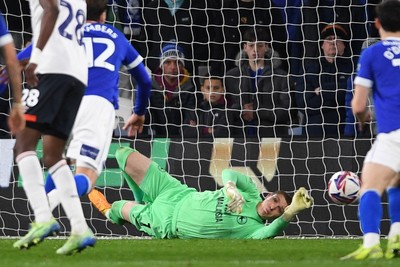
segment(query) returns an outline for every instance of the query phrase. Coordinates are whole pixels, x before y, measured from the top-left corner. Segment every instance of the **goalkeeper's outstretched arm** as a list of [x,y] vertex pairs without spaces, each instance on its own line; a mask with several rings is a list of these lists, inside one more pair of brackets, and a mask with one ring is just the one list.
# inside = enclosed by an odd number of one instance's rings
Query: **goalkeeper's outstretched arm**
[[251,237],[253,239],[269,239],[282,234],[283,230],[285,229],[298,213],[304,210],[309,208],[313,205],[314,201],[312,197],[310,196],[305,188],[302,187],[294,194],[292,202],[289,206],[288,205],[282,215],[276,219],[271,223],[253,234]]

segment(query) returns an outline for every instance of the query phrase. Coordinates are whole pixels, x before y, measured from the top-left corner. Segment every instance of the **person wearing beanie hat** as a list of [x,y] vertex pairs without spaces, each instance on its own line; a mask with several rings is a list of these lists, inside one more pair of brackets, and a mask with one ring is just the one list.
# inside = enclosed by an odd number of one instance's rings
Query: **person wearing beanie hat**
[[180,45],[173,41],[170,41],[162,46],[159,61],[159,66],[154,72],[152,76],[152,92],[150,100],[148,121],[144,124],[149,125],[148,133],[159,137],[172,136],[180,136],[182,133],[182,127],[184,123],[188,123],[192,117],[191,113],[195,110],[195,90],[194,83],[189,72],[185,67],[185,56],[184,51]]
[[347,29],[343,26],[339,24],[330,23],[322,29],[320,34],[321,40],[325,40],[327,38],[331,36],[333,36],[340,37],[336,39],[339,39],[345,41],[349,40],[349,35]]
[[301,111],[305,116],[305,125],[303,134],[310,136],[317,137],[329,136],[336,137],[343,134],[346,113],[345,106],[345,97],[347,85],[347,80],[351,75],[353,71],[353,62],[351,58],[345,56],[347,41],[349,36],[345,27],[338,24],[329,24],[321,30],[320,34],[321,44],[320,57],[311,59],[305,63],[305,68],[304,75],[297,79],[296,88],[296,103]]
[[184,51],[182,47],[175,43],[168,43],[162,47],[160,58],[160,66],[162,66],[165,61],[169,59],[175,59],[179,61],[184,67],[185,65],[185,56]]

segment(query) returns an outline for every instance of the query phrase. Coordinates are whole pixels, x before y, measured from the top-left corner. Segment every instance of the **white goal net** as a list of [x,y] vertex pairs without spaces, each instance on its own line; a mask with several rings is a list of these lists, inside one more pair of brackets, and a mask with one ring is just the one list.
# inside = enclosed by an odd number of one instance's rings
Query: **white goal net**
[[[232,167],[252,177],[262,193],[285,189],[291,195],[301,186],[306,187],[315,199],[315,206],[297,217],[284,232],[285,236],[339,237],[361,235],[357,214],[357,203],[345,206],[334,204],[327,195],[327,183],[333,173],[344,169],[360,175],[364,157],[374,139],[374,124],[370,125],[366,132],[359,133],[348,103],[352,96],[352,78],[355,73],[357,61],[365,41],[378,37],[373,24],[375,5],[380,1],[280,1],[202,0],[169,1],[157,0],[110,0],[107,21],[122,31],[142,56],[159,88],[154,87],[144,132],[132,140],[121,127],[131,113],[136,86],[126,71],[120,70],[120,108],[117,112],[113,141],[104,170],[96,186],[111,201],[134,198],[121,175],[114,154],[119,146],[131,146],[150,157],[182,182],[201,191],[218,189],[221,185],[221,173],[224,168]],[[7,114],[11,101],[9,89],[5,88],[0,98],[0,236],[20,236],[25,234],[32,219],[32,213],[23,191],[17,167],[13,162],[12,148],[14,142],[6,125]],[[7,1],[0,2],[0,7],[19,50],[30,40],[29,6],[27,1]],[[174,89],[161,87],[164,77],[159,68],[163,46],[172,40],[177,43],[184,53],[185,81],[179,80]],[[113,237],[142,236],[132,225],[119,226],[110,223],[93,207],[85,196],[81,201],[90,226],[99,235]],[[204,101],[200,86],[211,77],[220,79],[226,90],[216,108]],[[249,63],[260,48],[252,50],[250,43],[255,41],[267,44],[264,59],[256,69]],[[59,207],[54,214],[62,222],[64,235],[69,231],[68,221]],[[327,57],[325,47],[334,42],[335,54]],[[389,219],[385,211],[382,234],[388,233]],[[189,79],[192,88],[186,91],[184,84]],[[40,143],[37,149],[40,158],[42,151]],[[223,115],[226,120],[218,120]]]

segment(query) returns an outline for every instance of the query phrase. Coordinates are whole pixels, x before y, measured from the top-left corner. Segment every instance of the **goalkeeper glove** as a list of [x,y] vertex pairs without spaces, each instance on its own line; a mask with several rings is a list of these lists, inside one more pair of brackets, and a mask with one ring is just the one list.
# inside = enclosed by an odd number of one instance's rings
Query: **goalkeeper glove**
[[293,197],[292,202],[285,210],[283,214],[283,216],[284,220],[288,222],[292,220],[299,212],[312,206],[314,202],[313,198],[308,194],[307,190],[303,187],[302,187],[298,190],[297,190]]
[[236,184],[231,181],[228,181],[225,185],[226,193],[229,200],[227,211],[233,213],[239,213],[239,215],[242,211],[242,208],[245,201],[243,197],[238,190],[236,186]]

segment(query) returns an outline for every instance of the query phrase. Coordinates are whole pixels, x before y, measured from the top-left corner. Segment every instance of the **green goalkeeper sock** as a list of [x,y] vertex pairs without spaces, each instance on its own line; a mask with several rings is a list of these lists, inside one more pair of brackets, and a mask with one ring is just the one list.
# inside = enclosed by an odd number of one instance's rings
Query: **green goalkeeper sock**
[[131,153],[136,152],[138,151],[129,147],[120,147],[116,152],[116,158],[119,166],[122,171],[122,174],[132,192],[134,196],[135,201],[142,204],[143,202],[143,197],[144,193],[143,192],[139,187],[125,171],[124,171],[126,164],[127,159]]
[[113,203],[109,212],[107,215],[108,219],[109,219],[114,223],[121,225],[122,225],[126,222],[122,214],[122,210],[123,206],[129,201],[124,200],[120,200]]

